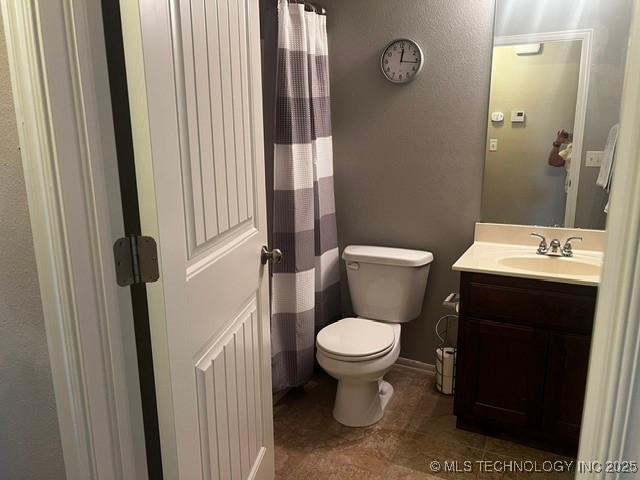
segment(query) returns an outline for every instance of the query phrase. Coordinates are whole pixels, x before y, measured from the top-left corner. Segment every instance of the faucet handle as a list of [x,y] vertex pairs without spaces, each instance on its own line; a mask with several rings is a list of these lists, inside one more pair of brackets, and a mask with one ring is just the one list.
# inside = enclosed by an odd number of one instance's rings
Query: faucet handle
[[546,238],[545,236],[539,233],[532,232],[530,235],[537,238],[540,238],[540,242],[537,251],[538,254],[543,255],[548,251],[548,247],[547,243]]
[[574,241],[582,241],[583,237],[578,236],[574,236],[566,239],[564,245],[562,249],[562,255],[568,257],[572,257],[573,255],[572,247],[571,242]]
[[574,237],[570,237],[565,240],[565,245],[568,244],[570,244],[571,241],[582,241],[583,239],[583,237],[579,236],[572,236]]

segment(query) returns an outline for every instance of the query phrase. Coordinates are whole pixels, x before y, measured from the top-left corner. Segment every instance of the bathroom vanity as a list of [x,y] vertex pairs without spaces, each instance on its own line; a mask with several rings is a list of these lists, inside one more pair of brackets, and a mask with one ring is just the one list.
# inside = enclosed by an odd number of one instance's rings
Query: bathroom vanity
[[[553,258],[535,254],[535,242],[528,238],[531,228],[526,231],[508,230],[504,243],[497,243],[480,223],[476,229],[476,243],[454,264],[454,270],[460,271],[460,300],[455,401],[454,406],[458,427],[518,441],[537,447],[568,454],[576,454],[579,438],[601,261],[601,253],[597,251],[577,251],[574,258]],[[564,229],[546,229],[553,238],[568,237],[575,233]]]
[[459,325],[455,410],[459,427],[518,437],[553,449],[575,453],[578,442],[586,380],[597,288],[475,273],[462,273],[460,290],[461,294]]

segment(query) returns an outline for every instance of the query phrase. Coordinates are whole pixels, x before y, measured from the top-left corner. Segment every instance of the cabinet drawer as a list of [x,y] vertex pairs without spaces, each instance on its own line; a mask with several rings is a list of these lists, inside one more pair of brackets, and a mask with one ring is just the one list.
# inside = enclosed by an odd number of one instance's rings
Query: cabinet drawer
[[465,291],[461,292],[461,315],[507,321],[513,323],[579,333],[591,334],[596,300],[596,288],[526,279],[477,274],[463,274],[469,277],[461,282]]

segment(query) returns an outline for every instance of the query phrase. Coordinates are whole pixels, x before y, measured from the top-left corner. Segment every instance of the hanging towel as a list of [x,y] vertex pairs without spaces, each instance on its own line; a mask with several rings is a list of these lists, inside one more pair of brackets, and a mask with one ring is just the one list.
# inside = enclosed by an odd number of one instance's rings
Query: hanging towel
[[603,155],[602,162],[596,184],[608,191],[609,190],[612,176],[616,145],[618,136],[619,124],[616,124],[610,129],[604,151]]
[[568,143],[563,146],[562,150],[560,150],[558,154],[564,161],[564,166],[566,171],[565,182],[565,192],[568,193],[571,185],[571,178],[570,171],[571,173],[572,155],[572,143]]

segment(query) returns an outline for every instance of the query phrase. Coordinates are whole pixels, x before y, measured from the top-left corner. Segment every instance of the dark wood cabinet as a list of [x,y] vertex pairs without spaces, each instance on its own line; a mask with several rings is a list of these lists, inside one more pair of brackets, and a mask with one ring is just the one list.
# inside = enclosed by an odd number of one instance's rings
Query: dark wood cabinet
[[597,289],[593,287],[546,282],[535,280],[463,272],[461,276],[461,295],[455,403],[458,427],[519,441],[540,448],[572,454],[577,450],[586,381]]
[[545,430],[565,443],[577,445],[579,438],[587,375],[587,370],[589,359],[591,337],[583,335],[551,333],[549,340],[547,371],[544,396],[544,420]]
[[523,427],[534,425],[539,421],[536,401],[540,396],[540,389],[544,379],[544,354],[545,338],[535,329],[526,326],[504,324],[491,321],[469,318],[466,326],[467,332],[460,353],[470,360],[467,368],[463,369],[464,375],[459,376],[458,389],[459,403],[477,419],[492,421]]

